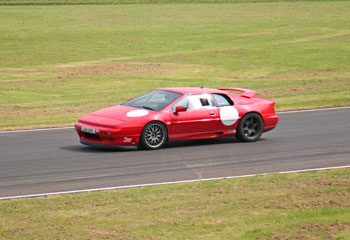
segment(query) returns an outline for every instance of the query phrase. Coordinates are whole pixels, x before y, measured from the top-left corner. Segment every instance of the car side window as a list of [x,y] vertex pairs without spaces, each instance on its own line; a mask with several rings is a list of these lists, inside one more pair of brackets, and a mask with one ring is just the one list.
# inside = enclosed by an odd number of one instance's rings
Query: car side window
[[227,106],[233,105],[233,104],[232,100],[227,97],[227,96],[219,94],[213,94],[213,96],[216,102],[216,104],[218,107]]
[[172,106],[171,109],[172,111],[176,111],[175,110],[177,106],[182,106],[187,108],[188,110],[188,97],[186,96],[184,97]]
[[189,104],[188,108],[191,109],[196,109],[209,108],[214,106],[214,103],[211,95],[209,94],[201,94],[197,95],[193,95],[189,96]]

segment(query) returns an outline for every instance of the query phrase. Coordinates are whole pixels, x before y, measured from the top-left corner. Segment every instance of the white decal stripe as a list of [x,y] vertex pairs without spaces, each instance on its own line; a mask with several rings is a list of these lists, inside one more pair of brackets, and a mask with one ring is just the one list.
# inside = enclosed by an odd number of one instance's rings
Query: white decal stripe
[[[0,131],[0,134],[7,133],[14,133],[29,132],[42,131],[59,130],[70,129],[74,128],[73,126],[70,126],[66,127],[58,127],[46,128],[32,129],[14,130],[4,131]],[[350,106],[345,106],[341,107],[323,108],[314,109],[298,110],[275,112],[278,114],[298,113],[307,112],[327,111],[333,110],[346,109],[350,109]]]
[[37,194],[25,195],[12,196],[6,197],[0,197],[0,200],[4,200],[24,198],[29,198],[47,196],[66,194],[80,193],[89,192],[109,190],[113,190],[129,188],[143,187],[152,186],[164,185],[184,183],[188,183],[204,181],[208,181],[226,179],[244,178],[247,177],[261,176],[277,174],[283,174],[303,172],[314,171],[327,170],[345,168],[350,168],[350,164],[345,166],[328,167],[320,168],[316,168],[296,170],[267,173],[254,174],[235,176],[222,177],[212,178],[201,179],[185,180],[169,182],[154,183],[146,184],[131,185],[100,188],[88,189],[68,191],[57,192]]
[[145,116],[149,114],[149,111],[145,110],[132,110],[134,111],[130,111],[125,115],[128,117],[141,117]]

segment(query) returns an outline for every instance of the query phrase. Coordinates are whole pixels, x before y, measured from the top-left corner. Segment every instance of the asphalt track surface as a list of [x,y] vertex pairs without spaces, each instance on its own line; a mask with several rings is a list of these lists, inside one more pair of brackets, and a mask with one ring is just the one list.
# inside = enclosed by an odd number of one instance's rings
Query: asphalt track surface
[[279,113],[280,121],[276,129],[263,135],[260,141],[252,143],[241,143],[232,138],[209,140],[201,140],[170,143],[166,148],[154,151],[141,151],[133,148],[119,149],[111,151],[94,149],[80,144],[74,129],[57,129],[45,131],[4,132],[0,133],[0,198],[15,196],[87,189],[189,180],[234,176],[253,174],[342,166],[350,166],[350,107],[330,110],[299,112]]

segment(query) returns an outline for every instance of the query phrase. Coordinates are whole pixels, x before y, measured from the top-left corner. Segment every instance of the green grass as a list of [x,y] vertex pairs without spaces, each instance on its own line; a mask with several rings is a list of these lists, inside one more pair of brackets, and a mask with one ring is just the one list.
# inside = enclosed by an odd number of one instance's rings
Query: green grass
[[149,4],[156,3],[230,3],[253,2],[279,2],[284,1],[282,2],[309,1],[336,1],[334,0],[0,0],[0,5],[10,6],[17,5],[73,5],[94,4],[98,5],[103,4],[134,4],[145,3]]
[[217,4],[191,3],[61,6],[0,6],[0,108],[0,130],[20,128],[65,125],[73,124],[79,116],[97,109],[117,104],[129,98],[155,88],[168,86],[243,87],[255,89],[258,95],[275,99],[279,110],[350,105],[350,23],[349,19],[350,1],[323,1],[319,2],[288,2]]
[[350,169],[338,169],[313,172],[281,174],[234,179],[229,179],[183,184],[166,185],[109,191],[14,200],[0,201],[0,239],[6,239],[237,239],[241,240],[256,239],[326,239],[350,239]]

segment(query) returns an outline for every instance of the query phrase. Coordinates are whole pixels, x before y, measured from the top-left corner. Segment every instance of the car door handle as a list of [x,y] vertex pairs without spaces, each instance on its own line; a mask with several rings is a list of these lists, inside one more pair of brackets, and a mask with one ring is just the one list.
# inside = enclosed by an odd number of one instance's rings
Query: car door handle
[[211,112],[210,115],[211,116],[216,116],[216,113],[215,112]]

